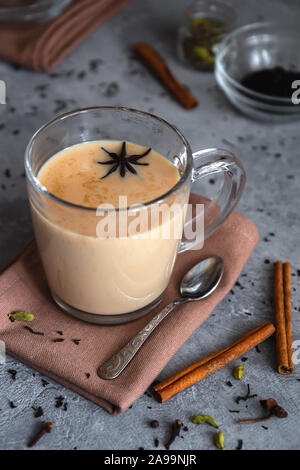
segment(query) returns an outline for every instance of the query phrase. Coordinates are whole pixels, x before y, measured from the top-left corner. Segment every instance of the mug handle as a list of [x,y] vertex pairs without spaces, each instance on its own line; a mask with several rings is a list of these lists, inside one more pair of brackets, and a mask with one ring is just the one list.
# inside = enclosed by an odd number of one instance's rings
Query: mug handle
[[[214,148],[199,151],[193,154],[194,160],[194,167],[192,173],[192,183],[197,182],[203,177],[210,175],[223,173],[224,178],[222,186],[216,198],[212,200],[204,199],[204,215],[203,211],[186,221],[184,226],[186,230],[188,224],[193,225],[199,217],[204,217],[204,240],[209,236],[220,226],[233,210],[239,201],[243,191],[246,179],[245,175],[245,171],[240,161],[230,152],[226,150]],[[183,252],[190,249],[199,244],[199,239],[196,234],[192,240],[183,237],[180,244],[179,253]]]

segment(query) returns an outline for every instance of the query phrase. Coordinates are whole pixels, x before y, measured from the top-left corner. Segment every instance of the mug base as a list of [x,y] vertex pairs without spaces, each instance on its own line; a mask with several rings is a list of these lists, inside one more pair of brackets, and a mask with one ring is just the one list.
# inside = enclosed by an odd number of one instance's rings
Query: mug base
[[52,292],[51,293],[53,298],[56,304],[65,312],[80,320],[91,323],[95,324],[104,325],[117,325],[122,324],[133,321],[145,315],[158,306],[162,299],[163,293],[156,299],[152,302],[146,306],[142,308],[128,313],[122,314],[107,315],[95,314],[90,313],[77,309],[66,303],[57,296]]

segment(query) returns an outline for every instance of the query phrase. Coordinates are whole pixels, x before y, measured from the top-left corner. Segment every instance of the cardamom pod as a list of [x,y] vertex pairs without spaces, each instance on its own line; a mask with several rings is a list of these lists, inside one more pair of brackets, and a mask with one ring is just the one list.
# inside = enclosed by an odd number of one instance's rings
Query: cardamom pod
[[13,320],[19,321],[30,322],[34,320],[34,315],[28,312],[20,311],[9,314],[9,317],[14,319]]
[[236,367],[234,371],[234,377],[238,380],[242,380],[243,377],[245,372],[245,369],[243,365],[239,365],[241,366]]
[[206,423],[214,427],[219,429],[219,426],[217,422],[213,417],[206,415],[196,415],[192,420],[193,423],[196,424],[204,424]]
[[225,442],[225,437],[223,433],[223,432],[220,431],[216,436],[216,446],[220,449],[225,450],[224,444]]

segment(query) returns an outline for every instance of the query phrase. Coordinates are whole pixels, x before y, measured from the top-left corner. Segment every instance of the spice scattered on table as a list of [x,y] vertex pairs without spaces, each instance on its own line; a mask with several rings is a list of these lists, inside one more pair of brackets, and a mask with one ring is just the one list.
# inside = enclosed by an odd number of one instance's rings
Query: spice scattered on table
[[241,381],[244,375],[245,371],[245,367],[242,365],[238,366],[234,369],[234,375],[235,379],[236,379]]
[[39,335],[44,336],[44,333],[42,332],[36,331],[32,329],[32,328],[28,326],[24,326],[24,329],[28,330],[31,333],[35,335]]
[[159,423],[158,420],[152,420],[150,423],[151,428],[155,428],[154,429],[159,427]]
[[243,440],[238,440],[238,444],[236,448],[236,450],[242,450],[243,446]]
[[212,354],[206,358],[195,363],[171,377],[155,385],[153,389],[154,393],[154,398],[161,403],[166,401],[191,386],[216,372],[243,355],[250,350],[271,336],[275,331],[274,325],[265,322],[247,333],[233,344],[220,351]]
[[193,423],[196,424],[204,424],[206,423],[214,427],[219,429],[219,427],[218,423],[213,417],[206,415],[196,415],[192,420]]
[[34,315],[31,313],[23,311],[16,311],[18,312],[10,313],[9,318],[14,320],[12,321],[17,321],[30,322],[34,320]]
[[220,431],[216,436],[216,445],[219,449],[224,450],[225,450],[225,437],[222,431]]
[[13,369],[8,369],[8,374],[10,374],[13,381],[17,380],[16,379],[17,371]]
[[91,59],[89,62],[89,71],[97,73],[99,68],[99,67],[103,62],[102,60],[97,58],[98,59]]
[[181,84],[173,74],[166,63],[154,49],[148,44],[143,42],[138,42],[140,43],[135,44],[134,49],[138,56],[143,62],[157,77],[161,82],[175,97],[186,109],[192,109],[196,107],[198,103],[197,99]]
[[40,430],[37,434],[29,443],[27,447],[30,448],[34,447],[41,438],[47,433],[51,433],[51,432],[53,428],[53,424],[50,422],[42,422],[42,426]]
[[56,402],[55,400],[55,407],[58,408],[62,407],[64,401],[64,397],[63,396],[59,396],[55,398]]
[[243,424],[254,423],[263,422],[268,420],[274,416],[278,417],[279,418],[285,418],[289,415],[288,414],[285,409],[278,405],[277,401],[273,398],[269,398],[269,399],[260,401],[262,407],[270,413],[266,416],[261,418],[240,420],[239,419],[238,424]]
[[291,289],[291,263],[283,263],[279,260],[275,265],[274,288],[275,323],[276,327],[276,338],[277,360],[278,372],[281,374],[287,375],[294,372],[293,353],[292,312]]
[[239,405],[240,401],[246,401],[250,399],[256,398],[257,396],[257,394],[251,394],[250,387],[249,383],[248,385],[247,383],[247,394],[243,396],[238,396],[235,401],[236,401],[237,405],[238,403]]
[[171,430],[171,434],[170,438],[166,444],[165,443],[165,447],[168,451],[171,445],[180,434],[180,431],[182,426],[182,422],[178,419],[177,419],[172,423]]
[[104,92],[104,96],[110,98],[118,94],[119,90],[119,86],[116,82],[112,82],[108,84],[106,90]]
[[44,412],[43,413],[43,409],[40,405],[39,407],[32,407],[32,408],[34,411],[34,416],[35,418],[39,418],[39,417],[43,416]]

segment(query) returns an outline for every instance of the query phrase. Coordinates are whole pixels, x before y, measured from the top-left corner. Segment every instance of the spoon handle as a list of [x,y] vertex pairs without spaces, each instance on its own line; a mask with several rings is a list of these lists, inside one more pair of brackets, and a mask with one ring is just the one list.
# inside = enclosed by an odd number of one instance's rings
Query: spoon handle
[[169,313],[178,305],[186,301],[183,300],[175,300],[167,305],[165,308],[152,318],[148,324],[141,330],[118,352],[102,365],[99,367],[97,372],[99,377],[103,379],[116,379],[131,361],[138,351],[154,330]]

